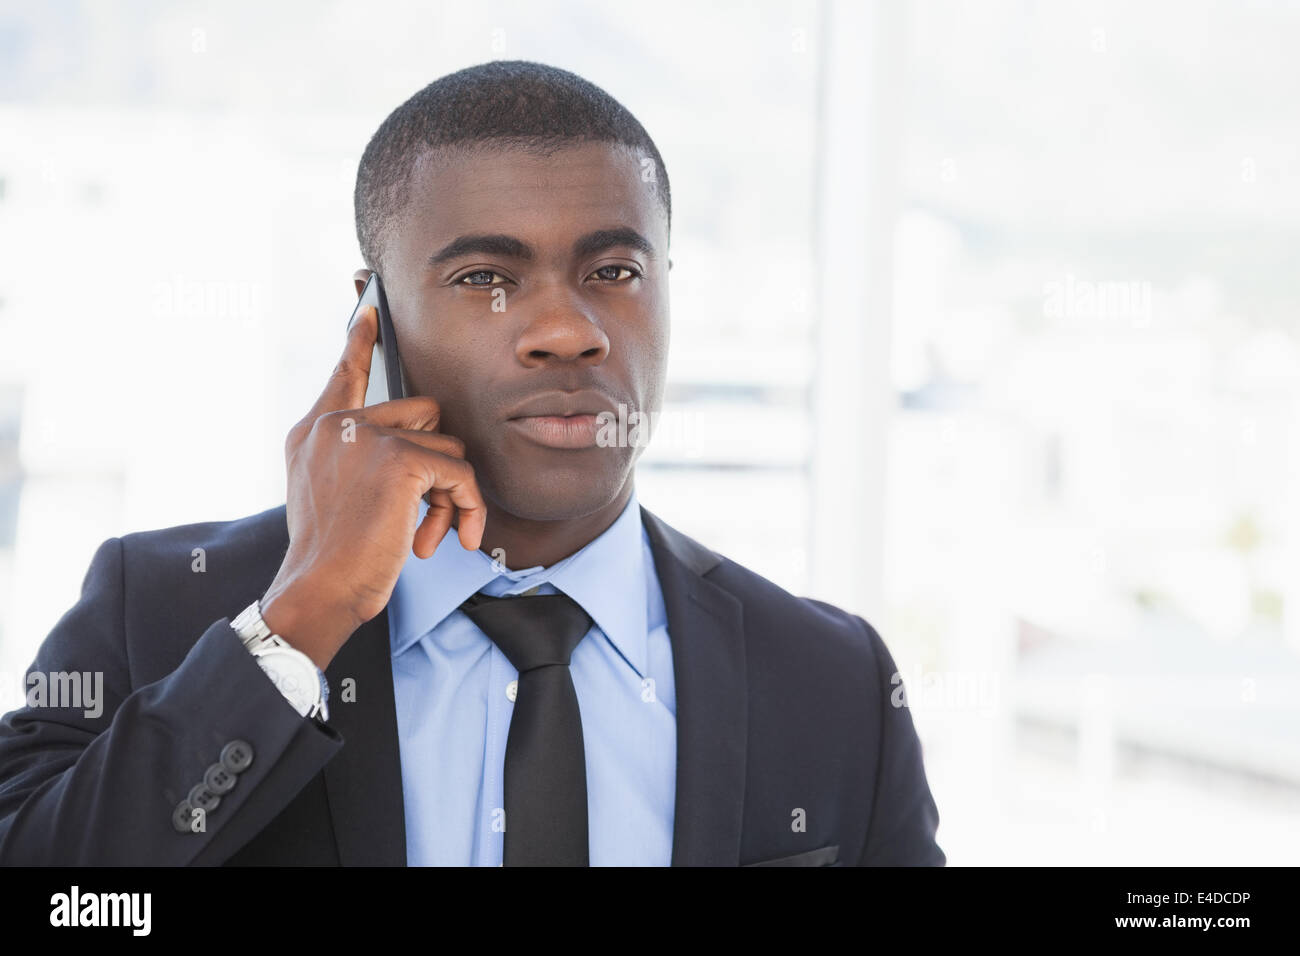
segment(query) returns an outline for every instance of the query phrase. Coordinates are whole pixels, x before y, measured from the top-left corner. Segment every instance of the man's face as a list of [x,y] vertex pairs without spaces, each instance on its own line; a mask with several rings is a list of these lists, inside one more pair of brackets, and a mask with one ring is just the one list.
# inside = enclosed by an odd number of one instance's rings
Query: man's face
[[[552,417],[570,410],[657,413],[661,407],[669,336],[667,220],[652,182],[643,182],[639,157],[616,144],[583,143],[565,147],[546,159],[511,149],[484,151],[477,155],[430,153],[415,165],[407,206],[385,254],[384,283],[408,380],[414,393],[435,398],[441,406],[440,432],[461,438],[485,499],[508,513],[530,519],[566,520],[586,516],[613,501],[630,481],[640,447],[587,440],[581,420],[562,423]],[[631,230],[612,244],[590,242],[593,233]],[[627,242],[634,233],[651,245],[649,252]],[[650,422],[641,421],[642,445]]]

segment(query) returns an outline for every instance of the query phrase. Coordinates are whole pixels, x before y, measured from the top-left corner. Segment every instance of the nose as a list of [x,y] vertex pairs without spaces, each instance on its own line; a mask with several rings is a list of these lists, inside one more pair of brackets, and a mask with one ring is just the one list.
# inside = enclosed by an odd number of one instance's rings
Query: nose
[[581,310],[568,303],[547,307],[529,323],[517,341],[516,350],[520,363],[532,367],[555,361],[576,362],[597,366],[606,360],[610,347],[609,340],[600,325]]

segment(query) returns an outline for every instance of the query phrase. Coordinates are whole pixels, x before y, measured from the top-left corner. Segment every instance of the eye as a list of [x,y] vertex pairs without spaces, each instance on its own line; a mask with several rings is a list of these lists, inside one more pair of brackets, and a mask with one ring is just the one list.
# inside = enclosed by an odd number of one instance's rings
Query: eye
[[489,277],[496,276],[503,279],[506,277],[491,270],[476,270],[463,276],[458,280],[458,284],[462,284],[479,287],[488,287],[503,284],[490,281],[467,281],[479,277]]
[[[598,269],[591,274],[594,276],[599,276],[603,273],[607,273],[602,278],[606,281],[617,283],[620,282],[626,282],[633,278],[642,278],[642,274],[634,268],[622,265],[609,265]],[[624,272],[629,275],[625,278],[621,278],[616,274],[620,272]],[[612,269],[615,275],[608,275]]]

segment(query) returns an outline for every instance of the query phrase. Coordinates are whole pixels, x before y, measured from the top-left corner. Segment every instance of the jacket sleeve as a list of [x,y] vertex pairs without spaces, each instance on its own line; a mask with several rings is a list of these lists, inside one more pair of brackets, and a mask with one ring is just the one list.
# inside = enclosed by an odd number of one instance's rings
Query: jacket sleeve
[[926,778],[921,743],[912,720],[898,669],[892,656],[876,630],[862,618],[854,616],[866,629],[877,665],[877,691],[880,702],[878,754],[879,758],[867,840],[858,866],[945,866],[947,858],[935,840],[940,818]]
[[[226,617],[214,622],[198,637],[181,663],[161,680],[133,687],[126,630],[123,540],[112,537],[97,548],[76,604],[60,619],[41,646],[24,682],[25,705],[0,718],[0,865],[215,865],[224,862],[271,821],[341,748],[344,739],[331,728],[298,714],[242,645]],[[176,635],[131,634],[134,647],[177,641]],[[197,814],[188,800],[194,787],[205,782],[196,797],[208,807]]]

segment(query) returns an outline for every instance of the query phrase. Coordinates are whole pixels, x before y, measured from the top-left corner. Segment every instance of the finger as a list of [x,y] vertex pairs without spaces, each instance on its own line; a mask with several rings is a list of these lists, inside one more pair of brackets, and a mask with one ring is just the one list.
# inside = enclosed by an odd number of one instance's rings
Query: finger
[[[394,399],[362,408],[357,407],[358,413],[355,417],[360,421],[368,424],[390,428],[427,431],[437,427],[440,421],[440,406],[436,400],[428,396],[411,396],[403,399]],[[361,398],[364,402],[364,388]]]
[[395,436],[448,456],[462,459],[466,456],[464,442],[454,436],[432,431],[420,431],[372,425],[373,430],[381,434]]
[[462,459],[451,457],[402,438],[410,450],[417,450],[427,469],[427,477],[430,489],[446,491],[459,514],[458,533],[462,546],[467,550],[477,550],[481,545],[486,522],[486,507],[481,494],[472,465]]
[[327,412],[358,408],[364,405],[374,347],[378,334],[378,325],[374,307],[367,305],[358,311],[348,328],[344,350],[321,394],[311,409],[310,415],[314,420]]
[[444,490],[435,490],[426,494],[425,499],[430,506],[416,533],[412,549],[420,558],[427,558],[433,554],[445,536],[451,524],[454,509],[449,495]]
[[473,551],[481,548],[486,522],[486,508],[475,478],[471,478],[467,486],[459,485],[449,489],[452,501],[458,511],[458,535],[463,549]]

